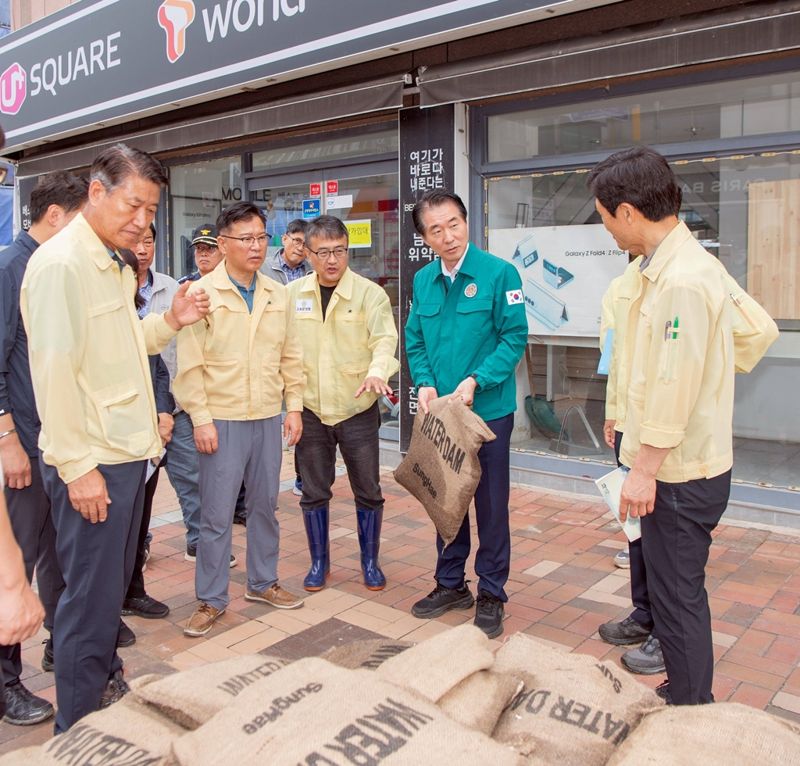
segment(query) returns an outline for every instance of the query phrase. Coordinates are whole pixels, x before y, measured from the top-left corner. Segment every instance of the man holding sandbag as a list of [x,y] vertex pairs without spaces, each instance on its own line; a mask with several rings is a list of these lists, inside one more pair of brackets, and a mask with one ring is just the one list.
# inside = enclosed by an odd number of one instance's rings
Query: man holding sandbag
[[[527,343],[527,321],[519,274],[513,266],[469,243],[466,209],[460,197],[450,192],[431,191],[424,194],[412,212],[416,230],[440,258],[423,268],[415,275],[412,307],[405,331],[407,357],[412,379],[418,390],[419,407],[427,414],[429,402],[443,395],[459,397],[481,417],[497,438],[484,444],[479,451],[482,475],[474,496],[479,543],[474,567],[479,579],[475,624],[491,637],[502,634],[503,605],[507,598],[504,588],[510,569],[509,490],[509,448],[516,400],[515,369]],[[469,609],[475,600],[464,580],[465,564],[470,551],[469,519],[466,515],[454,541],[447,546],[437,534],[436,588],[412,607],[412,613],[419,618],[433,618],[453,609]]]

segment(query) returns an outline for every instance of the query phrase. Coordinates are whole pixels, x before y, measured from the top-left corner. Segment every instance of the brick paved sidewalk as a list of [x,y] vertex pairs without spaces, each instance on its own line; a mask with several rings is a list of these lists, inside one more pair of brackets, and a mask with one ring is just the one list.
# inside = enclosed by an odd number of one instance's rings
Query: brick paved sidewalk
[[[417,641],[472,618],[470,612],[453,612],[433,621],[416,620],[409,612],[412,603],[433,588],[432,571],[435,560],[432,526],[420,506],[384,472],[383,485],[386,498],[381,560],[389,584],[383,592],[368,592],[361,583],[355,516],[346,476],[338,477],[331,512],[331,575],[327,589],[307,597],[303,608],[287,612],[244,601],[245,530],[235,525],[233,546],[240,562],[231,572],[231,602],[225,615],[205,638],[185,639],[181,628],[194,609],[194,566],[184,561],[184,534],[176,498],[163,472],[155,503],[152,554],[145,577],[149,594],[168,603],[172,611],[166,620],[126,619],[138,636],[135,646],[121,650],[128,678],[147,673],[184,669],[243,653],[265,651],[291,658],[318,654],[331,646],[359,638],[381,636]],[[625,544],[613,521],[596,498],[517,487],[511,493],[513,555],[504,637],[520,630],[578,651],[618,662],[625,648],[604,644],[595,632],[599,623],[626,615],[630,611],[628,573],[614,568],[612,557]],[[707,572],[713,622],[716,665],[714,692],[717,699],[742,702],[800,723],[800,535],[748,526],[722,524],[717,531]],[[298,500],[291,492],[291,460],[284,468],[279,515],[282,531],[280,573],[282,584],[298,594],[309,562]],[[24,683],[33,691],[54,701],[53,675],[40,672],[43,633],[24,645]],[[52,734],[52,721],[29,728],[0,723],[0,753],[44,741]],[[654,687],[663,677],[638,677],[643,683]]]

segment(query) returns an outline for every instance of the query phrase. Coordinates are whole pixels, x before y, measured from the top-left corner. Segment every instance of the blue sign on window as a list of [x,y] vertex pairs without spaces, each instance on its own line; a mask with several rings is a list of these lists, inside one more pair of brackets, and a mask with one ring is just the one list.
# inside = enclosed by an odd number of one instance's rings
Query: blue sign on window
[[302,201],[302,215],[303,219],[313,219],[321,215],[321,199],[307,199]]

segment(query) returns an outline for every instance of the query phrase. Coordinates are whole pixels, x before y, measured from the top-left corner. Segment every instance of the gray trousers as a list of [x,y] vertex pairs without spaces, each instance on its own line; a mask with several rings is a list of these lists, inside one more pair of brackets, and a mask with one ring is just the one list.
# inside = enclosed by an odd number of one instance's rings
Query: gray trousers
[[271,418],[247,421],[214,420],[218,435],[218,450],[210,455],[200,453],[199,482],[201,506],[200,533],[197,551],[195,586],[197,599],[219,609],[226,607],[229,601],[228,588],[233,516],[237,496],[243,481],[246,487],[245,506],[247,514],[247,552],[246,559],[248,590],[260,591],[277,582],[277,568],[279,549],[279,525],[275,514],[279,490],[282,454],[281,439],[281,416]]
[[[45,492],[37,456],[30,456],[32,484],[21,490],[6,487],[4,491],[12,529],[23,554],[27,578],[31,581],[35,570],[39,596],[45,610],[44,627],[52,633],[56,607],[64,585],[55,550],[55,530],[51,515],[50,499]],[[22,672],[21,650],[20,643],[10,646],[0,647],[0,666],[7,684],[16,683]]]

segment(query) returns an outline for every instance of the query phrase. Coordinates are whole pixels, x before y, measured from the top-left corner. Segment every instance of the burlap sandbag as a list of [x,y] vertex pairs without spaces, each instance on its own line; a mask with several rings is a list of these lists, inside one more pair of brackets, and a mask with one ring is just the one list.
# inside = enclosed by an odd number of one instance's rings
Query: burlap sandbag
[[185,728],[192,730],[204,723],[233,700],[245,689],[259,683],[291,662],[284,659],[257,654],[242,656],[167,675],[146,675],[133,680],[130,685],[135,698],[152,706]]
[[491,735],[501,714],[513,697],[521,691],[524,686],[522,681],[510,674],[493,672],[489,670],[481,670],[464,679],[439,699],[437,706],[451,718],[463,726]]
[[458,684],[476,672],[490,668],[495,661],[485,633],[469,622],[438,634],[386,661],[375,672],[381,679],[412,690],[435,703]]
[[31,746],[17,749],[0,757],[0,766],[47,766],[50,761],[45,760],[42,746]]
[[520,763],[514,750],[456,724],[430,703],[409,691],[379,680],[373,671],[344,669],[317,658],[307,658],[296,662],[271,676],[267,683],[248,689],[207,723],[174,743],[173,754],[182,766],[217,766],[224,764],[247,766],[312,764],[316,766],[351,766],[355,764],[399,765],[452,763],[461,766],[502,766]]
[[375,670],[387,660],[414,646],[413,642],[400,641],[389,639],[365,639],[347,643],[341,646],[333,647],[322,654],[321,658],[345,668]]
[[800,728],[760,710],[735,703],[724,703],[696,706],[670,706],[646,716],[634,732],[609,760],[609,766],[641,766],[646,763],[655,766],[683,766],[687,764],[764,765],[798,766],[800,762]]
[[88,764],[100,764],[108,766],[165,766],[170,763],[171,743],[186,733],[182,728],[129,696],[104,710],[93,713],[79,720],[67,731],[53,738],[23,758],[21,752],[12,753],[6,763],[30,766],[84,766]]
[[501,716],[493,733],[494,739],[511,745],[537,763],[557,763],[561,766],[598,766],[603,765],[637,725],[643,715],[664,705],[655,693],[612,664],[600,662],[595,658],[556,648],[523,634],[516,634],[498,650],[492,671],[509,673],[523,680],[525,687],[511,702]]
[[394,473],[395,480],[421,502],[443,540],[447,545],[454,539],[462,523],[481,477],[481,470],[478,452],[483,443],[492,441],[497,437],[477,415],[460,400],[445,396],[430,402],[428,414],[423,414],[420,409],[415,417],[408,453]]

